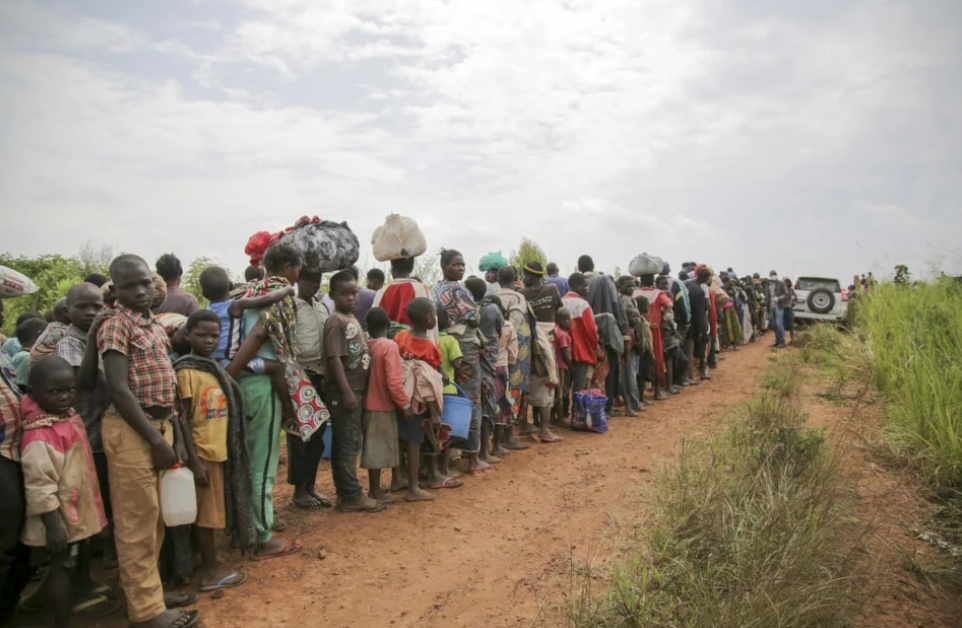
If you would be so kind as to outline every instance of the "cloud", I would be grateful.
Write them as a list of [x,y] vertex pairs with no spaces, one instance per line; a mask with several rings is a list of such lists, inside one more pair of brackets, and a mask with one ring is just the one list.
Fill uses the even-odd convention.
[[511,250],[524,235],[537,241],[568,270],[580,253],[591,253],[602,268],[625,267],[632,256],[644,250],[676,262],[699,258],[715,265],[841,275],[888,268],[896,257],[916,266],[937,256],[958,257],[962,96],[954,78],[962,74],[957,45],[962,8],[947,0],[927,9],[906,0],[880,5],[863,0],[777,5],[699,0],[554,0],[469,2],[360,0],[346,3],[276,0],[175,4],[162,15],[144,4],[96,13],[74,6],[16,0],[0,5],[0,87],[5,95],[0,156],[0,204],[6,215],[32,217],[21,230],[0,234],[3,249],[28,254],[72,250],[88,238],[151,256],[171,248],[186,258],[214,254],[239,270],[247,235],[312,213],[350,222],[363,242],[390,211],[421,220],[431,248],[458,247],[472,260],[491,250]]

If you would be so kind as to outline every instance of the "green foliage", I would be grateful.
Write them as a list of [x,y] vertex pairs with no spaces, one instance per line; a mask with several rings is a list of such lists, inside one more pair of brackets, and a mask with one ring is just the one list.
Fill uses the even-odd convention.
[[896,285],[905,286],[909,285],[911,282],[911,274],[907,265],[900,264],[895,267],[895,275],[893,280]]
[[749,626],[832,628],[852,625],[859,606],[856,581],[849,572],[850,544],[843,541],[841,511],[844,495],[821,431],[807,430],[795,400],[785,396],[779,384],[735,413],[732,425],[721,437],[684,445],[677,468],[662,473],[656,496],[659,518],[650,535],[630,551],[627,561],[616,564],[605,596],[600,599],[582,594],[568,609],[569,626],[579,628],[623,627],[642,628],[738,628]]
[[[199,280],[201,272],[206,268],[218,265],[205,256],[196,258],[192,261],[182,277],[181,286],[181,290],[192,294],[198,301],[200,307],[207,307],[208,301],[203,296],[200,285]],[[225,266],[224,269],[230,277],[231,273]]]
[[921,283],[912,288],[886,283],[880,284],[861,297],[858,331],[865,336],[873,357],[875,382],[889,403],[890,433],[896,446],[923,463],[932,479],[962,489],[962,286],[950,279],[933,283]]
[[530,239],[523,237],[517,250],[512,252],[509,258],[509,262],[518,272],[520,277],[523,272],[524,266],[534,261],[540,262],[545,267],[547,263],[547,257],[542,248],[537,243]]

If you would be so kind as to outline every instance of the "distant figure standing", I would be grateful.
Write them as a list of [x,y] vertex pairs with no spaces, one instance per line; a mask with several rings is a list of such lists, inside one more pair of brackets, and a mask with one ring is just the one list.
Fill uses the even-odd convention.
[[174,254],[170,253],[161,256],[157,261],[155,267],[157,272],[167,285],[167,296],[165,300],[156,310],[155,314],[172,313],[180,314],[186,317],[199,308],[198,302],[193,295],[181,291],[180,286],[183,274],[183,270],[181,262]]

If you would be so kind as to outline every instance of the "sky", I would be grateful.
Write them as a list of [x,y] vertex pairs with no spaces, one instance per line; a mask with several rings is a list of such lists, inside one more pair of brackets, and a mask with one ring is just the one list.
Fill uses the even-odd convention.
[[86,242],[140,254],[150,261],[171,250],[185,261],[208,255],[239,274],[247,264],[243,246],[254,231],[281,229],[305,214],[348,223],[362,241],[361,267],[373,266],[369,237],[390,212],[413,217],[422,226],[430,251],[456,247],[473,267],[487,251],[512,252],[523,236],[534,239],[567,274],[581,253],[591,254],[601,270],[624,269],[641,251],[660,256],[677,268],[688,259],[747,272],[846,277],[871,270],[882,275],[899,263],[962,274],[962,4],[956,0],[484,0],[144,0],[1,1],[0,15],[0,250],[17,255],[73,254]]

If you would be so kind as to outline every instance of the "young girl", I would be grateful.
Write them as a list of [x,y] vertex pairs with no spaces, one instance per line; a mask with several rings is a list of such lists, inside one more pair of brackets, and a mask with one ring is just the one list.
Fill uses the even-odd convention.
[[107,524],[91,451],[82,419],[72,408],[77,391],[73,369],[68,362],[58,356],[49,356],[35,362],[30,373],[30,395],[22,398],[23,431],[21,445],[22,467],[26,492],[26,521],[22,536],[25,546],[46,547],[50,557],[49,570],[40,590],[35,594],[36,604],[52,603],[55,628],[68,627],[71,613],[104,616],[119,610],[121,604],[102,595],[105,589],[90,578],[90,552],[86,541],[101,532]]
[[[392,503],[397,500],[382,490],[380,482],[382,469],[394,469],[396,474],[400,477],[400,462],[397,411],[402,410],[410,419],[410,400],[404,389],[404,377],[400,353],[397,344],[386,337],[391,323],[387,311],[376,306],[367,312],[366,323],[370,338],[368,342],[372,356],[368,387],[364,401],[363,428],[364,434],[360,465],[369,472],[369,497],[383,503]],[[413,492],[408,484],[408,501],[416,501],[417,483]],[[400,478],[393,478],[392,485],[398,486]]]

